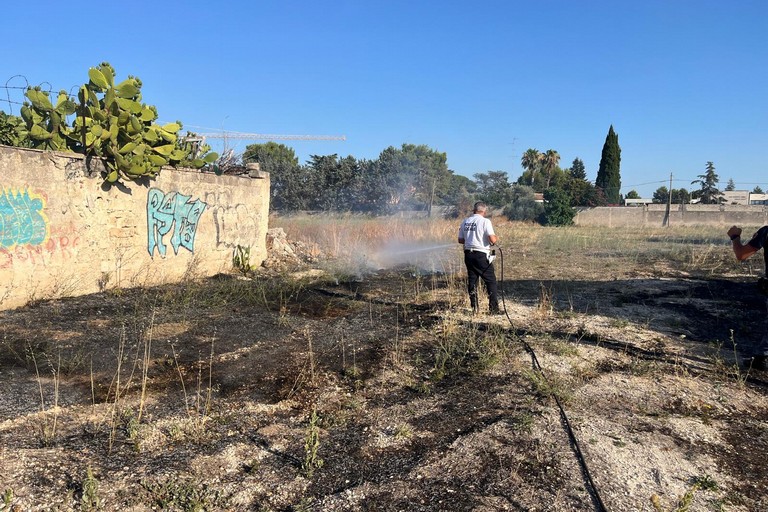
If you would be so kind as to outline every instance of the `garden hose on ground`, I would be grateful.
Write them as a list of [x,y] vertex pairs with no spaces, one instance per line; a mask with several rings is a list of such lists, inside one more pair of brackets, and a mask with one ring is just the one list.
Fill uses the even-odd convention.
[[[568,434],[573,449],[582,471],[587,489],[594,503],[595,507],[598,512],[608,512],[602,500],[597,487],[593,480],[586,461],[583,455],[579,444],[566,413],[557,395],[553,392],[551,395],[554,399],[559,411],[562,423]],[[504,288],[504,257],[502,247],[496,247],[499,253],[500,259],[500,271],[499,288],[501,296],[504,313],[511,326],[514,327],[514,323],[510,317],[507,309]],[[539,362],[534,350],[524,338],[520,336],[520,341],[523,346],[525,351],[530,354],[534,370],[537,371],[546,382],[548,381]]]

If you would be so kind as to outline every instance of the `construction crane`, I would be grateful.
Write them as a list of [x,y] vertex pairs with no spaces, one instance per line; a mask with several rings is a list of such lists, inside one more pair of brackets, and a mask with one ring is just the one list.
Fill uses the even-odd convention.
[[226,143],[227,139],[248,140],[307,140],[311,141],[332,140],[345,141],[347,136],[341,135],[287,135],[232,132],[221,131],[223,132],[203,133],[188,133],[188,135],[182,137],[183,142],[191,143],[196,147],[192,154],[197,154],[199,147],[205,144],[206,139],[223,139],[225,146],[225,153],[227,152]]
[[218,161],[219,168],[228,168],[237,160],[233,149],[227,147],[227,140],[233,139],[242,140],[293,140],[297,141],[302,140],[314,141],[331,140],[345,141],[347,136],[341,135],[287,135],[232,132],[220,131],[222,132],[204,133],[189,133],[181,138],[184,143],[191,143],[193,149],[192,153],[196,158],[199,153],[201,148],[205,143],[207,139],[224,139],[224,150]]
[[345,141],[347,136],[341,135],[289,135],[267,134],[232,132],[217,132],[215,133],[200,133],[192,134],[183,138],[187,141],[192,142],[202,142],[206,139],[226,139],[249,140],[334,140]]

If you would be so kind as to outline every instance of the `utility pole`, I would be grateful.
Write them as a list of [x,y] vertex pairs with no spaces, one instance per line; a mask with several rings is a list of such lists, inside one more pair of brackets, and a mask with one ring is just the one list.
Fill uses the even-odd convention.
[[670,177],[669,184],[670,182],[668,193],[668,198],[665,219],[667,227],[670,227],[671,221],[671,211],[672,189],[672,180],[673,176],[670,171]]

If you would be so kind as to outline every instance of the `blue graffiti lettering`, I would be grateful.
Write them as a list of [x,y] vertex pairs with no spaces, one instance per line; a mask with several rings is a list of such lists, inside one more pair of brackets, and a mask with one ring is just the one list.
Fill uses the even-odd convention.
[[178,254],[179,247],[183,247],[194,253],[194,240],[199,219],[208,205],[198,199],[190,203],[191,197],[175,192],[165,194],[159,189],[151,188],[147,195],[148,249],[150,256],[154,256],[155,248],[161,256],[166,257],[166,246],[163,242],[163,237],[173,230],[170,241],[174,254]]
[[49,238],[49,225],[45,214],[43,210],[44,204],[43,198],[26,190],[22,191],[2,190],[0,194],[0,248],[8,249],[18,245],[28,244],[36,246],[40,245]]

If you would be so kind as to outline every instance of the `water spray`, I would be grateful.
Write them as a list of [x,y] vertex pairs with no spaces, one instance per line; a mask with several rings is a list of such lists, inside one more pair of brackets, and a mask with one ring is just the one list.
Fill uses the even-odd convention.
[[442,245],[438,245],[427,247],[406,250],[402,250],[392,253],[393,256],[400,256],[410,254],[425,252],[435,251],[447,248],[453,247],[457,244],[446,244]]
[[410,242],[394,242],[374,251],[370,255],[370,259],[378,264],[382,268],[388,268],[399,265],[410,265],[427,271],[434,272],[436,260],[440,260],[439,255],[443,254],[449,248],[458,247],[458,244],[441,244],[427,245]]

